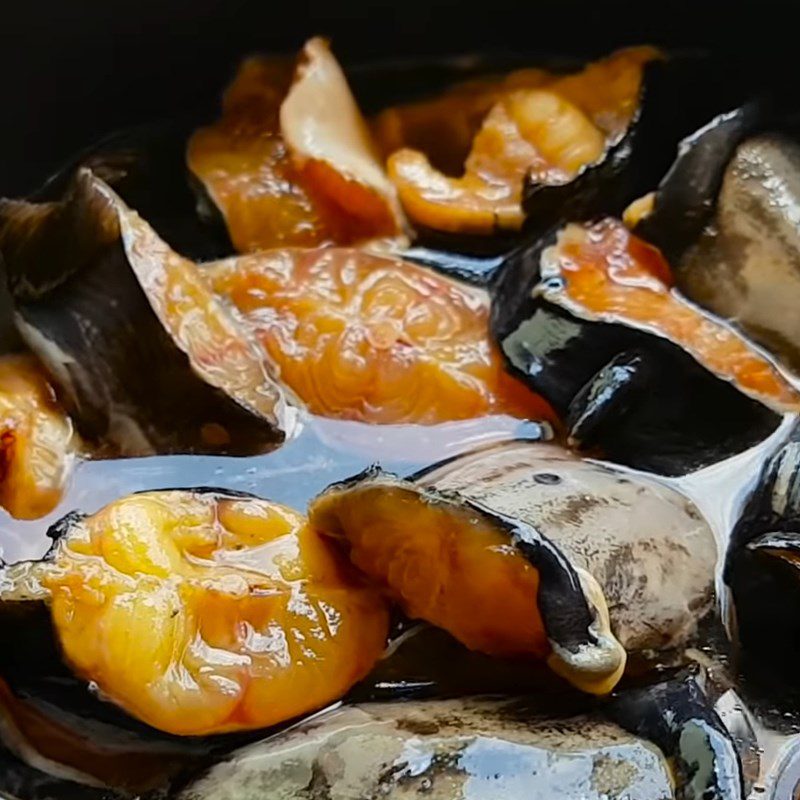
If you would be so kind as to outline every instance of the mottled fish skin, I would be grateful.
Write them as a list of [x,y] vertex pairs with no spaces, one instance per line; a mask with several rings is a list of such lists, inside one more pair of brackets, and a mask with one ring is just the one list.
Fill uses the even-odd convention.
[[751,138],[740,145],[727,166],[712,207],[716,212],[675,263],[678,286],[690,297],[715,313],[732,320],[755,340],[780,357],[796,372],[800,371],[800,325],[796,311],[800,299],[800,145],[785,136],[770,134]]
[[692,502],[677,492],[643,476],[577,458],[556,445],[518,441],[505,444],[431,468],[418,478],[423,484],[447,491],[456,491],[498,512],[524,520],[550,539],[567,555],[572,563],[592,573],[604,591],[611,618],[612,630],[628,652],[679,649],[693,638],[699,622],[712,611],[714,600],[714,573],[717,555],[713,532]]
[[634,796],[638,800],[670,800],[674,798],[670,770],[661,752],[648,742],[597,716],[582,716],[560,719],[538,717],[518,701],[465,700],[356,705],[336,710],[301,724],[282,736],[250,746],[217,765],[181,793],[178,800],[344,800],[375,798],[402,800],[423,796],[435,800],[483,800],[501,797],[505,800],[525,800],[539,796],[554,800],[620,800]]
[[671,263],[677,262],[683,252],[697,240],[713,213],[714,206],[726,166],[740,143],[760,130],[766,122],[770,104],[764,100],[753,100],[738,108],[721,113],[679,143],[677,159],[661,181],[655,193],[653,210],[638,222],[635,228],[636,233],[657,246]]
[[688,672],[673,679],[637,689],[631,689],[614,698],[606,710],[609,717],[633,734],[644,736],[671,758],[682,800],[744,800],[745,790],[743,772],[737,749],[737,744],[710,703],[695,676]]

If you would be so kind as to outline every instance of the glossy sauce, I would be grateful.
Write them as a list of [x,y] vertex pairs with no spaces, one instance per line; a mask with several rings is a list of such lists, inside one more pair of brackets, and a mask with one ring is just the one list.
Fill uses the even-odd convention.
[[15,520],[0,508],[0,557],[8,562],[41,557],[51,544],[45,533],[49,526],[65,514],[74,509],[89,513],[129,493],[155,489],[209,486],[249,492],[302,511],[308,500],[333,482],[344,479],[375,463],[402,474],[410,473],[430,464],[488,444],[517,437],[540,438],[550,427],[505,416],[491,417],[429,426],[395,425],[377,426],[356,422],[309,418],[295,437],[271,453],[249,457],[175,455],[112,460],[84,461],[77,466],[59,505],[44,518],[29,521]]

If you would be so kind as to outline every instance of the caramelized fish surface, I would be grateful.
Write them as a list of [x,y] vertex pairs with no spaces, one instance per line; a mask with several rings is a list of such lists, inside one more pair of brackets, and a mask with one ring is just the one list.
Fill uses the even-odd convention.
[[182,735],[198,735],[267,727],[319,708],[340,697],[370,670],[384,648],[388,624],[387,609],[377,594],[362,585],[302,516],[284,507],[254,498],[175,490],[129,496],[76,523],[50,559],[33,568],[49,594],[52,618],[66,661],[79,676],[96,684],[102,694],[137,718],[162,731]]
[[317,415],[377,423],[434,423],[502,413],[522,418],[539,419],[553,418],[548,404],[505,372],[499,353],[488,333],[488,300],[482,292],[456,283],[411,263],[340,248],[307,251],[287,249],[224,261],[208,267],[206,273],[215,291],[231,299],[247,319],[278,369],[281,379]]
[[51,512],[60,501],[77,450],[77,439],[71,422],[56,401],[55,394],[41,368],[32,356],[22,355],[0,356],[0,505],[14,517],[20,519],[37,519]]

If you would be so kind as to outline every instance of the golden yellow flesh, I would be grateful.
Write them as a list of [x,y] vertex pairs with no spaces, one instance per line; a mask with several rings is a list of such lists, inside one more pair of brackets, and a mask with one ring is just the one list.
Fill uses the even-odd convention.
[[[473,139],[460,176],[454,178],[433,167],[428,153],[406,146],[390,154],[387,167],[407,215],[416,223],[444,232],[487,235],[499,229],[518,230],[524,221],[522,198],[524,181],[546,185],[568,182],[585,166],[599,162],[609,146],[620,140],[637,110],[644,66],[659,55],[652,47],[623,49],[573,75],[559,76],[536,72],[515,83],[485,89],[484,96],[492,101]],[[465,104],[470,111],[480,109],[481,93],[454,94],[449,105]],[[393,117],[383,114],[382,141],[392,140],[398,145],[402,140],[402,129],[386,129]],[[422,116],[426,127],[432,127],[428,114],[451,111],[446,103],[429,103]],[[436,153],[440,162],[445,160],[437,146]],[[413,115],[407,107],[405,116]]]
[[52,562],[42,564],[41,584],[50,592],[52,617],[66,659],[75,672],[132,715],[160,730],[184,736],[266,727],[321,707],[339,698],[370,670],[384,648],[388,624],[387,609],[377,594],[360,583],[298,513],[266,501],[182,490],[134,495],[113,503],[78,524],[59,546]]
[[42,371],[33,357],[22,355],[11,355],[0,358],[0,505],[18,519],[36,519],[46,515],[58,504],[74,457],[74,436],[71,422],[57,404],[54,393]]
[[488,296],[458,284],[411,263],[345,248],[323,248],[312,250],[286,249],[223,261],[205,269],[212,288],[242,311],[284,382],[314,414],[382,424],[415,423],[427,424],[501,413],[534,419],[554,419],[549,405],[506,372],[498,349],[490,342]]
[[421,619],[444,629],[470,649],[496,656],[546,661],[549,667],[581,690],[597,694],[610,693],[623,674],[626,660],[624,650],[611,632],[605,599],[595,579],[583,570],[576,570],[589,606],[595,611],[592,631],[597,640],[570,653],[549,640],[538,604],[540,576],[538,570],[517,548],[510,534],[492,517],[467,504],[422,493],[418,488],[390,480],[357,488],[332,488],[312,502],[309,513],[310,523],[322,533],[344,542],[351,561],[411,618]]
[[320,498],[311,506],[311,523],[324,533],[346,539],[350,560],[377,584],[412,618],[423,619],[447,630],[469,648],[500,656],[532,655],[543,659],[550,649],[536,602],[539,579],[537,570],[517,552],[509,538],[476,513],[421,500],[417,492],[400,487],[368,489]]

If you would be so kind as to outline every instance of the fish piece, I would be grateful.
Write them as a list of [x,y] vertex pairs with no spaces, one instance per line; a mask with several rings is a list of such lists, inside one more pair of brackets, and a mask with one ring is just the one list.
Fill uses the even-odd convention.
[[[340,697],[369,671],[384,649],[388,628],[388,610],[376,592],[365,585],[333,548],[294,511],[258,498],[217,490],[195,489],[140,493],[123,498],[88,516],[72,513],[51,529],[54,545],[44,560],[6,566],[0,578],[0,606],[7,611],[5,636],[11,635],[15,613],[34,614],[33,606],[43,606],[66,665],[79,681],[89,682],[105,701],[159,731],[180,736],[198,736],[269,727],[320,708]],[[25,641],[3,657],[3,673],[13,691],[49,666],[28,664],[30,675],[24,675]]]
[[193,132],[187,147],[187,164],[194,177],[201,183],[214,207],[223,215],[236,251],[245,252],[278,246],[313,246],[333,242],[336,236],[323,219],[319,209],[300,181],[280,132],[279,109],[291,83],[294,67],[291,59],[254,57],[243,61],[222,99],[222,116],[216,122]]
[[222,115],[217,122],[195,131],[188,144],[186,159],[190,170],[224,218],[236,250],[245,253],[275,247],[297,246],[304,247],[395,237],[402,233],[403,223],[395,193],[373,151],[374,147],[345,77],[324,40],[316,38],[307,42],[296,65],[293,59],[254,57],[243,62],[222,100]]
[[774,96],[761,95],[719,115],[684,139],[670,168],[639,212],[630,211],[627,222],[637,235],[660,248],[673,266],[676,285],[687,297],[725,319],[772,353],[796,373],[800,367],[799,334],[792,312],[798,292],[797,264],[800,247],[796,223],[800,201],[800,148],[798,144],[798,119]]
[[671,269],[658,250],[635,236],[619,221],[607,219],[598,222],[568,225],[556,235],[508,258],[494,287],[492,327],[513,370],[567,418],[573,443],[589,448],[598,447],[612,459],[669,474],[681,474],[750,447],[776,428],[781,415],[800,409],[800,393],[771,358],[730,325],[695,305],[674,289]]
[[61,498],[79,448],[79,443],[71,422],[58,405],[54,392],[40,366],[33,357],[23,354],[0,356],[0,505],[12,516],[19,519],[36,519],[46,515],[56,507]]
[[800,651],[800,615],[795,613],[800,597],[800,430],[796,424],[787,440],[764,464],[747,498],[731,534],[725,567],[725,580],[731,591],[732,604],[729,631],[738,647],[742,663],[749,674],[773,692],[778,680],[791,687],[798,687],[797,673],[793,666]]
[[250,800],[264,796],[298,797],[311,786],[324,785],[333,796],[350,799],[377,796],[398,800],[422,793],[438,800],[455,800],[468,796],[469,786],[481,786],[508,800],[523,800],[539,793],[553,800],[584,797],[588,800],[634,796],[643,800],[670,800],[673,796],[669,769],[662,753],[643,739],[627,734],[621,727],[588,714],[564,719],[544,717],[526,709],[525,701],[467,699],[395,704],[366,704],[337,710],[298,727],[279,740],[261,742],[244,749],[197,779],[179,797],[183,800]]
[[797,234],[797,221],[800,204],[800,146],[790,137],[776,133],[751,138],[739,145],[727,167],[714,205],[715,213],[676,262],[675,278],[682,291],[704,307],[727,319],[778,357],[796,374],[800,372],[800,332],[794,314],[800,290],[800,238]]
[[67,411],[84,437],[107,446],[127,456],[159,452],[227,452],[237,454],[261,452],[277,445],[294,427],[296,415],[284,389],[271,377],[264,352],[243,326],[207,286],[195,264],[172,251],[137,213],[128,208],[104,182],[82,169],[63,201],[38,204],[8,200],[0,202],[0,242],[20,333],[45,366]]
[[625,49],[586,67],[582,73],[560,77],[555,75],[533,88],[518,89],[504,94],[485,116],[464,165],[463,177],[454,178],[437,171],[423,152],[404,148],[390,155],[388,162],[389,175],[397,186],[400,200],[413,222],[435,230],[468,235],[487,235],[499,230],[519,230],[524,220],[522,199],[525,180],[535,185],[563,185],[576,176],[582,169],[601,160],[608,149],[622,137],[637,112],[645,64],[659,55],[652,47]]
[[425,424],[502,413],[534,419],[553,419],[548,405],[505,372],[499,353],[488,336],[488,298],[484,292],[457,283],[408,262],[340,247],[314,250],[287,249],[229,259],[203,268],[214,291],[230,299],[245,317],[278,370],[281,379],[315,414],[378,423],[416,422]]
[[588,572],[569,563],[561,551],[533,527],[454,494],[449,496],[373,469],[342,484],[333,485],[312,502],[309,511],[312,526],[339,541],[356,567],[370,577],[409,616],[442,627],[471,649],[500,657],[546,661],[551,669],[582,690],[596,695],[611,692],[625,669],[626,652],[611,632],[606,601],[598,584]]
[[308,41],[302,51],[293,83],[280,109],[281,132],[303,181],[309,190],[339,223],[352,230],[349,240],[403,237],[405,224],[395,188],[385,172],[368,127],[349,88],[346,78],[324,39],[318,37]]
[[594,320],[613,322],[621,318],[630,326],[650,331],[678,345],[714,374],[734,384],[744,393],[782,412],[800,410],[800,394],[768,359],[734,330],[672,290],[673,280],[669,266],[657,250],[633,236],[617,221],[607,220],[594,226],[568,226],[560,235],[557,247],[544,253],[542,276],[542,294],[545,299],[553,299],[572,312]]
[[415,479],[422,485],[465,496],[506,516],[521,519],[552,541],[574,565],[591,573],[598,582],[607,601],[613,632],[632,658],[648,660],[647,652],[656,653],[663,664],[697,638],[699,624],[712,613],[717,549],[710,527],[694,504],[678,492],[650,478],[582,459],[557,445],[538,442],[514,441],[458,457],[422,471]]
[[660,664],[683,660],[683,650],[696,639],[700,624],[712,614],[717,551],[713,533],[695,506],[681,494],[650,479],[577,458],[559,446],[536,442],[514,441],[455,457],[403,481],[374,469],[328,489],[309,505],[311,524],[342,543],[351,560],[411,616],[442,627],[470,649],[504,658],[513,657],[546,662],[579,688],[598,693],[609,690],[621,676],[626,652],[638,672],[657,658]]
[[[422,794],[437,800],[460,800],[476,791],[507,800],[523,800],[539,796],[554,800],[621,800],[632,797],[642,800],[669,800],[680,797],[690,800],[739,800],[745,795],[733,780],[716,783],[717,776],[727,771],[735,775],[739,767],[733,743],[711,724],[722,727],[712,709],[685,711],[680,702],[649,723],[690,727],[693,719],[710,731],[708,746],[696,746],[694,755],[707,759],[696,765],[696,777],[679,776],[677,787],[669,758],[643,734],[633,734],[598,711],[564,716],[542,710],[533,698],[489,699],[469,698],[420,702],[362,704],[336,710],[304,723],[276,738],[247,746],[196,778],[179,796],[179,800],[254,800],[261,797],[300,797],[321,786],[332,796],[350,799],[379,796],[399,800]],[[681,702],[684,696],[674,692],[673,699]]]

